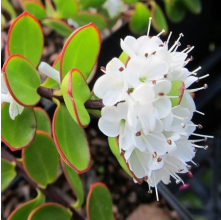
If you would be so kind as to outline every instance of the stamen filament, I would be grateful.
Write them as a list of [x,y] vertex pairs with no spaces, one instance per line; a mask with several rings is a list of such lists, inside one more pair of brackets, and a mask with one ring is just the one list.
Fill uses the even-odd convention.
[[149,21],[147,33],[147,38],[149,35],[151,25],[152,17],[149,17]]

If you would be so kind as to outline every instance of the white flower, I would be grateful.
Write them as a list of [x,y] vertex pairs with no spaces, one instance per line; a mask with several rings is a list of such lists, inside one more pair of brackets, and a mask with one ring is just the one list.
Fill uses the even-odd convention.
[[2,73],[1,76],[1,103],[5,102],[10,103],[9,110],[9,114],[12,120],[14,120],[17,115],[21,114],[24,108],[24,107],[17,103],[10,94],[5,84],[4,79]]
[[105,74],[99,78],[96,82],[94,87],[94,91],[95,95],[102,99],[105,106],[111,106],[125,99],[127,92],[127,88],[128,90],[127,84],[125,80],[125,67],[123,63],[118,59],[114,58],[107,64]]

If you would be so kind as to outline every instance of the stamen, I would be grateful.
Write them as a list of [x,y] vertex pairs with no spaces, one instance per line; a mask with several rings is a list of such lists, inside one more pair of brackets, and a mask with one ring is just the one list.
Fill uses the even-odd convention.
[[199,167],[199,164],[194,162],[193,160],[189,161],[191,162],[197,167]]
[[153,171],[154,180],[155,184],[155,189],[157,200],[158,201],[159,201],[158,190],[157,189],[157,185],[155,179],[155,175]]
[[157,95],[162,96],[164,96],[164,94],[165,93],[161,92]]
[[148,57],[148,53],[145,53],[145,57]]
[[160,156],[158,159],[157,157],[157,161],[159,164],[162,160],[162,158]]
[[200,139],[192,140],[190,139],[187,141],[192,143],[205,141],[205,139]]
[[177,42],[176,40],[174,44],[169,50],[169,52],[173,52],[171,51],[178,45],[176,44],[180,44],[179,43],[180,38],[184,36],[181,32],[177,40]]
[[184,184],[179,187],[179,189],[183,191],[184,190],[188,189],[190,185],[191,184],[186,183],[188,184]]
[[141,136],[141,132],[139,131],[134,135],[139,136]]
[[100,69],[102,71],[106,71],[106,68],[103,66],[101,66]]
[[185,174],[190,178],[193,178],[193,175],[191,171],[189,171]]
[[164,28],[157,36],[158,37],[165,32]]
[[209,77],[209,74],[207,74],[198,78],[198,81],[204,78]]
[[149,35],[151,25],[152,17],[149,17],[149,21],[147,33],[147,38]]
[[197,110],[193,111],[199,114],[204,115],[206,114]]
[[207,150],[209,146],[207,145],[205,145],[204,148],[204,150]]
[[189,93],[194,92],[205,89],[209,88],[208,87],[207,83],[206,85],[205,83],[204,86],[199,88],[193,89],[184,89],[189,92]]
[[125,69],[122,67],[120,67],[119,70],[121,72]]
[[170,146],[172,143],[172,141],[171,140],[167,140],[167,142]]
[[192,71],[192,73],[196,73],[197,71],[201,69],[201,66],[199,66],[199,67]]
[[172,31],[171,31],[168,37],[166,42],[165,43],[165,44],[169,44],[169,41],[171,37],[172,33]]
[[201,137],[210,138],[214,138],[214,136],[204,135],[193,133],[192,134],[192,135]]
[[185,53],[187,54],[193,50],[194,48],[194,46],[193,46]]
[[204,148],[204,146],[196,145],[197,144],[192,144],[193,147],[200,148]]
[[152,190],[149,184],[148,185],[149,188],[148,193],[151,194],[152,194]]

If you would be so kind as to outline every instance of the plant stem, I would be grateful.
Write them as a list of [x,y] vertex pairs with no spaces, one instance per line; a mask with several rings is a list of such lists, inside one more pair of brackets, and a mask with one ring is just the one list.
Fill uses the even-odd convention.
[[[54,95],[54,91],[56,90],[52,89],[51,89],[43,87],[39,87],[37,91],[40,96],[50,100],[52,101],[53,98],[55,98],[59,100],[60,102],[64,102],[63,96],[58,96]],[[85,102],[85,107],[89,109],[93,109],[100,110],[104,107],[102,100],[89,100]]]
[[74,209],[70,207],[69,203],[65,200],[63,198],[62,194],[55,190],[53,186],[50,185],[45,189],[40,188],[39,186],[28,177],[22,163],[20,162],[11,154],[5,149],[2,146],[1,153],[1,157],[7,160],[8,161],[17,163],[16,164],[16,170],[29,184],[35,188],[37,188],[49,198],[50,198],[51,201],[58,203],[70,209],[72,209],[71,210],[73,214],[72,219],[78,220],[82,220],[86,219],[77,213]]

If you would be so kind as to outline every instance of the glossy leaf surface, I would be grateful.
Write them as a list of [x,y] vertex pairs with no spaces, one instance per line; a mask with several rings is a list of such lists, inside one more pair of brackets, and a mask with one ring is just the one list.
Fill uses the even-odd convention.
[[41,27],[37,19],[27,12],[23,12],[22,14],[15,19],[11,26],[9,30],[7,41],[7,51],[9,55],[15,54],[19,54],[25,57],[36,67],[39,62],[42,54],[43,48],[43,35]]
[[12,182],[16,175],[15,167],[15,163],[14,162],[10,162],[2,158],[1,159],[1,192],[5,190],[10,184]]
[[59,19],[55,18],[47,18],[42,21],[43,24],[49,27],[53,30],[54,30],[62,36],[65,37],[69,37],[70,35],[74,30],[63,21]]
[[73,204],[71,204],[72,207],[76,209],[82,206],[82,205],[84,201],[84,191],[83,187],[82,182],[78,174],[62,160],[61,161],[61,162],[66,179],[68,182],[72,190],[76,196],[77,197],[77,201]]
[[9,115],[9,104],[7,103],[3,103],[1,109],[1,117],[2,115],[1,125],[2,131],[1,129],[2,141],[12,150],[18,150],[27,146],[32,142],[35,136],[36,128],[36,121],[33,109],[31,108],[24,108],[24,109],[21,115],[17,115],[14,120],[11,119]]
[[92,0],[94,1],[88,0],[79,0],[79,2],[81,6],[82,9],[88,9],[86,8],[92,7],[96,8],[102,5],[106,0]]
[[28,217],[31,212],[38,206],[45,202],[45,197],[41,192],[40,190],[36,191],[38,192],[37,197],[21,205],[13,211],[10,215],[7,220],[27,220]]
[[112,201],[111,196],[109,191],[105,185],[101,183],[96,183],[90,186],[90,190],[88,194],[86,208],[87,206],[87,218],[90,220],[98,220],[96,219],[103,220],[112,220],[114,219],[112,211]]
[[166,19],[162,10],[158,4],[156,2],[152,1],[150,2],[151,6],[151,15],[153,19],[152,20],[153,27],[157,30],[156,31],[160,32],[164,29],[165,30],[164,34],[166,34],[168,31],[168,27]]
[[169,92],[168,96],[178,96],[178,98],[172,98],[170,99],[172,104],[172,107],[179,105],[181,101],[184,91],[185,87],[184,83],[182,81],[174,80],[175,81],[171,81],[172,85],[172,87],[170,93]]
[[71,220],[72,214],[70,210],[64,207],[59,204],[55,203],[46,203],[39,206],[35,209],[32,211],[27,220]]
[[37,71],[33,65],[25,58],[19,55],[11,55],[7,60],[4,65],[2,70],[6,84],[10,93],[16,101],[17,102],[23,106],[25,106],[30,107],[35,105],[39,102],[41,97],[40,96],[37,92],[37,90],[40,85],[40,77]]
[[78,23],[79,26],[82,26],[87,24],[91,22],[101,31],[105,29],[106,27],[107,29],[107,20],[106,22],[105,17],[100,14],[91,13],[87,12],[83,12],[79,13],[72,17],[73,20],[77,23]]
[[57,10],[56,11],[56,16],[59,18],[66,19],[64,18],[69,18],[75,15],[78,9],[78,4],[77,0],[53,0],[53,1],[55,5]]
[[52,134],[51,123],[51,121],[46,111],[43,109],[39,107],[35,107],[34,110],[37,123],[37,130],[44,131],[48,133],[50,135]]
[[100,50],[100,35],[98,30],[91,22],[90,24],[82,27],[75,31],[67,40],[61,53],[61,61],[60,66],[61,82],[64,77],[70,70],[75,68],[77,69],[84,75],[85,79],[87,79],[91,72],[95,64],[99,54]]
[[133,32],[136,34],[142,34],[147,31],[149,21],[150,13],[149,9],[142,3],[140,2],[136,4],[136,7],[133,15],[132,16],[129,24],[132,31]]
[[44,188],[55,180],[57,175],[59,164],[59,155],[56,149],[56,147],[53,140],[50,136],[50,135],[45,132],[41,131],[37,131],[36,136],[34,140],[29,147],[28,147],[22,151],[22,159],[24,167],[27,173],[33,181],[43,188]]
[[84,104],[90,97],[90,90],[85,80],[83,75],[76,69],[73,69],[66,75],[62,82],[61,86],[62,94],[64,98],[65,103],[70,114],[77,124],[79,124],[82,128],[87,127],[90,121],[90,117],[86,109],[85,108]]
[[90,161],[91,159],[90,152],[86,136],[84,131],[72,118],[67,109],[65,105],[61,103],[62,104],[58,104],[57,108],[54,115],[52,127],[54,139],[58,150],[63,160],[73,169],[78,173],[82,173],[87,171],[90,167]]
[[38,1],[34,0],[25,0],[24,2],[23,0],[23,5],[24,9],[30,13],[31,14],[38,19],[42,19],[46,17],[46,11],[43,4]]

